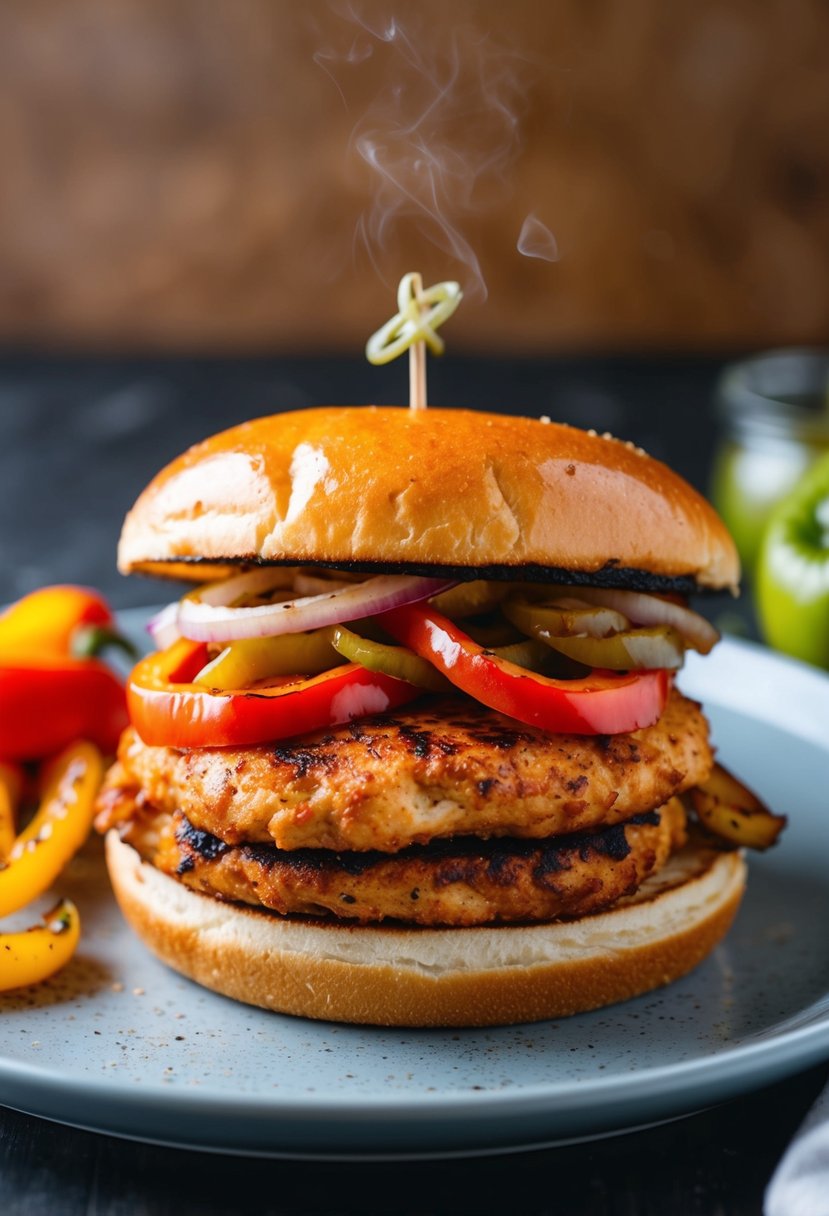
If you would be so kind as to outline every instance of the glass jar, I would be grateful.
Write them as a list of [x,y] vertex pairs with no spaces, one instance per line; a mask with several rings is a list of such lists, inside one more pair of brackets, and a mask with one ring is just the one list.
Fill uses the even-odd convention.
[[752,573],[767,518],[774,505],[794,487],[808,466],[823,452],[829,450],[829,351],[795,349],[766,352],[725,368],[717,385],[717,409],[725,434],[715,458],[712,498],[735,539],[746,573]]

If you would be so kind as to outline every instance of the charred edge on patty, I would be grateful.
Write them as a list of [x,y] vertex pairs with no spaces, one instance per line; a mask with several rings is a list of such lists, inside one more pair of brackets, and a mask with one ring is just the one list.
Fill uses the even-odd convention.
[[469,836],[408,848],[393,856],[309,849],[285,851],[270,845],[252,844],[228,845],[190,823],[180,811],[130,835],[140,851],[144,847],[155,864],[187,885],[218,900],[264,908],[279,915],[324,917],[364,924],[386,921],[433,927],[568,920],[601,911],[634,893],[685,839],[684,812],[674,800],[659,811],[644,812],[612,828],[533,843],[523,840],[482,840]]
[[[447,717],[438,729],[414,728],[390,712],[346,724],[344,728],[352,739],[364,744],[368,753],[378,760],[381,754],[372,746],[373,732],[379,724],[386,729],[395,729],[404,748],[417,760],[426,760],[438,756],[450,757],[458,754],[462,747],[440,733],[457,726],[468,732],[471,742],[505,752],[534,742],[534,736],[518,727],[503,726],[494,731],[489,723],[483,728],[466,716]],[[295,744],[290,742],[273,746],[271,755],[280,763],[290,766],[296,779],[305,779],[315,768],[329,769],[337,765],[336,757],[325,749],[330,748],[337,738],[334,734],[326,733],[316,740]],[[597,735],[593,737],[598,748],[616,764],[639,763],[642,758],[638,741],[628,736]],[[565,783],[565,788],[574,795],[580,794],[589,783],[588,777],[583,774]],[[497,783],[497,778],[485,778],[478,783],[479,792],[484,799]],[[419,701],[420,707],[427,712],[436,700],[425,695]]]
[[[436,754],[447,757],[456,755],[461,749],[460,745],[431,730],[412,727],[389,713],[384,713],[381,717],[373,716],[347,723],[342,727],[353,740],[363,743],[369,755],[380,760],[380,754],[373,745],[373,728],[379,723],[386,728],[396,728],[401,742],[414,758],[424,760]],[[336,757],[322,749],[331,747],[337,736],[327,733],[314,742],[295,744],[290,742],[272,746],[272,754],[277,761],[292,768],[297,779],[303,779],[315,768],[329,769],[337,765]],[[530,739],[530,735],[506,727],[500,732],[476,731],[475,742],[489,744],[500,750],[508,750]],[[425,695],[418,700],[421,707],[428,708],[431,700]],[[445,726],[469,724],[447,719]],[[495,785],[494,780],[489,780],[488,785]]]
[[[164,565],[234,565],[241,569],[265,566],[286,566],[337,570],[358,574],[396,574],[469,581],[484,579],[496,581],[513,581],[517,578],[524,582],[551,583],[570,586],[592,586],[630,590],[650,593],[683,595],[704,594],[711,589],[699,586],[694,575],[660,575],[635,568],[619,566],[612,558],[598,571],[584,572],[535,564],[516,566],[493,564],[474,567],[415,563],[402,563],[369,561],[277,560],[264,561],[254,555],[243,558],[183,556],[172,558],[152,559],[153,575]],[[135,573],[145,573],[139,569]]]
[[[397,859],[430,862],[443,868],[438,881],[444,883],[463,880],[463,862],[473,859],[487,859],[487,876],[491,881],[507,873],[513,857],[526,858],[538,856],[533,876],[539,881],[547,874],[567,869],[569,855],[577,851],[581,860],[586,861],[593,855],[616,861],[623,861],[631,852],[626,833],[627,826],[659,826],[662,818],[657,810],[638,814],[623,822],[598,831],[579,833],[543,841],[506,838],[479,839],[473,836],[457,837],[434,841],[427,845],[412,845],[394,855]],[[272,845],[256,844],[229,845],[210,833],[197,828],[184,815],[174,834],[183,850],[212,862],[235,847],[266,868],[279,864],[301,871],[319,872],[333,868],[341,869],[352,876],[359,876],[379,865],[388,864],[391,855],[379,851],[359,853],[313,849],[281,850]],[[195,864],[193,856],[185,856],[177,868],[180,874],[187,873]],[[451,868],[454,861],[460,868],[456,875]]]
[[[437,755],[449,757],[458,754],[464,748],[441,733],[455,727],[468,731],[467,744],[487,745],[504,752],[534,742],[536,736],[518,726],[514,728],[505,724],[494,731],[490,722],[483,727],[468,715],[447,716],[435,729],[414,727],[392,713],[388,712],[348,723],[343,727],[352,739],[364,744],[368,753],[378,760],[380,755],[372,746],[372,739],[378,725],[385,730],[395,730],[403,746],[415,759],[424,760]],[[297,778],[304,778],[315,767],[327,768],[336,765],[336,757],[325,750],[337,741],[335,734],[327,733],[316,740],[295,744],[290,742],[274,746],[271,753],[278,762],[291,766]],[[621,736],[629,753],[623,758],[638,761],[636,742]],[[427,713],[436,703],[436,698],[425,694],[418,701],[419,708]],[[611,742],[611,736],[598,736],[603,750],[607,750]],[[496,783],[494,779],[487,779],[483,795]],[[587,779],[582,777],[577,780],[585,785]]]

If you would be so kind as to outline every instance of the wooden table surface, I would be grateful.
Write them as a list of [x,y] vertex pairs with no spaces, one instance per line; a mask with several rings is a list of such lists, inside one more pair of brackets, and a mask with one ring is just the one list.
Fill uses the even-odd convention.
[[[233,1158],[127,1142],[50,1123],[0,1107],[0,1213],[4,1216],[218,1216],[225,1213],[468,1212],[504,1211],[564,1213],[575,1216],[754,1216],[761,1211],[762,1194],[776,1162],[827,1077],[826,1065],[707,1111],[653,1128],[597,1141],[524,1153],[425,1163],[333,1164]],[[97,584],[121,607],[157,601],[157,589],[142,580],[121,580],[114,571],[114,546],[123,513],[152,473],[191,441],[254,414],[317,403],[402,399],[405,379],[397,369],[370,369],[357,360],[176,360],[36,358],[9,354],[0,367],[0,602],[45,582],[76,581]],[[705,489],[715,438],[710,405],[717,361],[640,358],[589,360],[585,358],[550,362],[446,361],[430,374],[433,401],[546,414],[634,439]]]

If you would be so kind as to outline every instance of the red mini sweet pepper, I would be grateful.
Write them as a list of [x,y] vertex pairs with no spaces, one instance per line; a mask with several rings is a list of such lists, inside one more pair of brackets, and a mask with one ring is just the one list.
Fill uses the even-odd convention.
[[51,755],[78,739],[87,739],[106,753],[114,751],[121,731],[127,725],[126,702],[123,684],[107,666],[96,658],[78,658],[74,654],[94,652],[96,640],[114,638],[112,613],[100,595],[89,589],[69,585],[46,587],[20,599],[0,616],[0,757],[8,761],[32,761]]

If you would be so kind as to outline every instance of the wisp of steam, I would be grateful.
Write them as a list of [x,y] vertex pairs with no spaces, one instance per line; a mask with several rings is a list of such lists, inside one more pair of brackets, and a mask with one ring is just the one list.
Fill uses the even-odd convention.
[[528,257],[554,262],[559,261],[559,253],[556,238],[547,226],[534,214],[530,212],[524,220],[518,239],[517,246],[519,252]]
[[[488,291],[479,258],[463,231],[468,221],[511,193],[510,170],[521,149],[521,120],[525,107],[529,58],[481,30],[453,19],[446,27],[435,28],[434,18],[412,3],[403,10],[406,17],[367,15],[354,0],[335,0],[330,7],[343,22],[341,47],[325,46],[313,59],[330,75],[348,106],[349,70],[358,71],[368,58],[381,57],[383,86],[354,126],[351,146],[373,172],[374,186],[371,204],[358,221],[354,242],[363,246],[383,280],[380,258],[392,248],[399,225],[409,224],[468,273],[451,266],[451,274],[462,279],[466,294],[485,300]],[[522,226],[517,248],[527,256],[555,262],[559,256],[554,235],[531,213]]]

